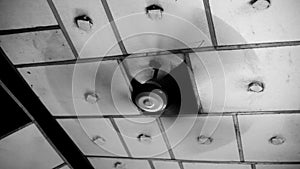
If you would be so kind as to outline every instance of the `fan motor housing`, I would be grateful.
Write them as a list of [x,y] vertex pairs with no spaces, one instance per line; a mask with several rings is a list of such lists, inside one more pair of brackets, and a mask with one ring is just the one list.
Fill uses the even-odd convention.
[[132,99],[136,106],[144,112],[147,113],[159,113],[163,111],[167,107],[168,101],[168,95],[166,91],[164,90],[160,84],[152,80],[150,80],[145,83],[140,85],[139,89],[135,89],[135,90],[132,95]]

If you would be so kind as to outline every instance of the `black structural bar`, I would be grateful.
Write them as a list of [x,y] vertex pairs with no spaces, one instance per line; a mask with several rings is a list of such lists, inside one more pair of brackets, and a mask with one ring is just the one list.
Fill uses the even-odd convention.
[[47,26],[41,26],[28,28],[12,29],[4,30],[0,30],[0,35],[5,35],[16,34],[25,33],[34,32],[43,31],[56,30],[60,29],[59,25],[49,25]]
[[1,47],[0,49],[0,75],[1,83],[5,85],[9,94],[13,97],[16,102],[19,102],[19,106],[23,106],[23,110],[31,119],[37,126],[49,142],[57,151],[62,158],[74,169],[94,169],[92,165],[67,134],[40,100],[35,94],[5,54]]
[[3,112],[1,114],[1,119],[5,120],[6,123],[0,123],[0,140],[18,131],[31,124],[33,124],[31,120],[15,102],[5,90],[0,86],[0,91],[1,107]]

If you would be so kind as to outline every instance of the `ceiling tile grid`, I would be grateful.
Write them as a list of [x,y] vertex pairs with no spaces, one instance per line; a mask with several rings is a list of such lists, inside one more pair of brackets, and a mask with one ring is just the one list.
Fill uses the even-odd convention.
[[[281,1],[277,0],[238,1],[234,0],[162,1],[150,0],[142,1],[132,0],[123,2],[114,0],[65,1],[53,0],[53,6],[44,1],[38,2],[13,0],[0,2],[0,7],[4,12],[0,16],[0,45],[26,81],[56,119],[93,165],[97,169],[147,168],[151,169],[168,168],[193,169],[199,168],[220,169],[298,169],[300,164],[299,149],[299,111],[300,75],[298,54],[300,53],[298,18],[300,3],[296,0]],[[158,117],[142,117],[129,98],[130,89],[126,82],[126,77],[118,65],[129,53],[132,58],[142,57],[140,62],[128,59],[126,67],[133,72],[137,71],[158,55],[164,57],[179,53],[186,53],[191,60],[191,66],[203,110],[199,116]],[[45,151],[53,154],[46,163],[42,162],[44,156],[38,156],[30,143],[15,146],[5,141],[15,137],[19,140],[24,140],[22,132],[28,132],[28,128],[35,128],[33,133],[39,133],[35,126],[31,125],[1,140],[0,146],[22,147],[14,152],[0,153],[3,164],[11,168],[20,168],[19,163],[8,163],[16,157],[24,160],[24,168],[50,168],[63,162],[49,145]],[[162,13],[146,12],[145,6],[155,4],[164,8]],[[37,157],[31,165],[27,152],[34,154],[29,157]],[[182,50],[177,49],[193,47],[196,52],[190,49]],[[170,49],[175,49],[168,53],[162,53]],[[80,54],[76,63],[76,52]],[[42,135],[38,140],[46,141]],[[34,135],[27,141],[38,137]],[[35,146],[45,143],[39,141]],[[76,51],[71,50],[73,43]],[[211,45],[222,45],[212,48]],[[59,168],[69,168],[65,165]]]

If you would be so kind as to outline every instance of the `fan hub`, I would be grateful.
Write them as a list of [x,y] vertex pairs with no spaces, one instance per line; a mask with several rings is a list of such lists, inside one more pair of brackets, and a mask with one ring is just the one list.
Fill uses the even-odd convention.
[[165,109],[167,104],[167,97],[165,93],[162,90],[158,89],[153,89],[155,90],[143,92],[137,95],[135,99],[135,102],[138,107],[142,110],[148,112],[157,112],[161,111]]

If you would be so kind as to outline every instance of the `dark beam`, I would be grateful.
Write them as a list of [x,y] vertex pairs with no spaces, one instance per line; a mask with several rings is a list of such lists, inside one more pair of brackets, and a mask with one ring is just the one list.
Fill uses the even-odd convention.
[[41,26],[28,28],[12,29],[4,30],[0,30],[0,35],[18,34],[23,33],[33,32],[44,31],[55,30],[60,29],[59,25],[50,25],[46,26]]
[[27,126],[32,123],[30,119],[23,111],[15,102],[5,90],[1,87],[0,88],[1,109],[2,109],[1,115],[1,119],[7,123],[0,123],[0,140],[17,131]]
[[1,47],[0,50],[0,73],[1,85],[6,91],[22,109],[36,125],[44,136],[49,142],[61,157],[74,169],[93,169],[92,165],[75,144],[55,119],[33,91],[7,57]]

